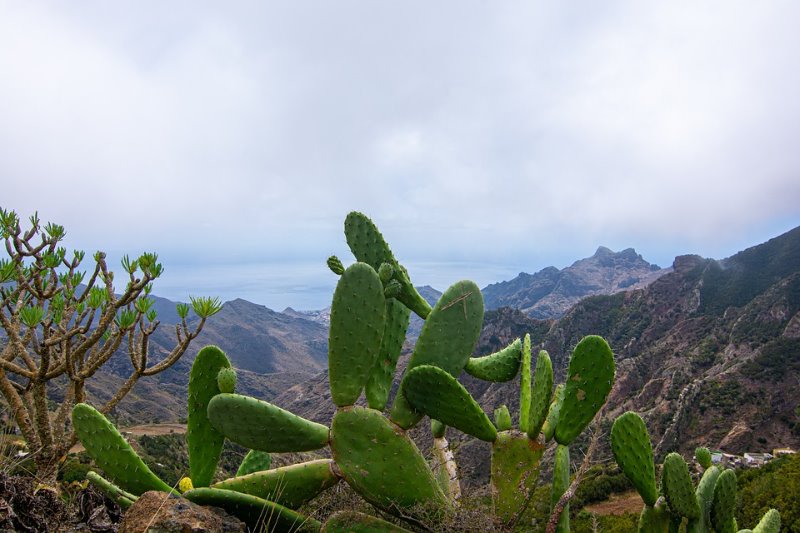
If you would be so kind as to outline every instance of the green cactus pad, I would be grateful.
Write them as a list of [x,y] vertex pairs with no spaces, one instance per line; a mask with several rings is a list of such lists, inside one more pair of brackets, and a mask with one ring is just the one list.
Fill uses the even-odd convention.
[[534,489],[539,477],[540,461],[544,450],[543,446],[528,438],[526,434],[516,431],[500,431],[492,445],[491,466],[491,489],[495,515],[503,522],[508,522],[520,511],[527,501],[530,493]]
[[410,531],[395,525],[382,519],[355,511],[338,511],[331,516],[325,523],[322,528],[322,533],[411,533]]
[[320,531],[322,524],[318,521],[275,503],[247,494],[240,493],[235,491],[212,488],[197,488],[184,493],[183,497],[199,505],[218,507],[235,516],[247,524],[251,531],[266,531],[278,533],[315,533]]
[[545,440],[549,442],[553,438],[558,421],[561,405],[563,401],[565,388],[563,384],[558,384],[554,392],[554,397],[549,407],[548,414],[542,429]]
[[502,405],[494,410],[494,422],[496,427],[498,431],[509,431],[512,427],[512,422],[510,413],[506,405]]
[[311,500],[324,490],[336,484],[340,480],[332,471],[333,463],[330,459],[321,459],[253,473],[239,477],[228,479],[212,485],[212,488],[231,490],[251,495],[277,503],[291,509],[296,509]]
[[727,469],[720,474],[715,485],[713,501],[710,514],[712,527],[717,531],[726,533],[735,530],[734,520],[734,516],[736,493],[737,487],[736,476],[733,470]]
[[344,273],[345,269],[342,263],[338,257],[332,254],[326,261],[327,265],[332,272],[340,277]]
[[708,448],[702,447],[698,447],[695,451],[695,458],[700,466],[704,469],[708,469],[712,464],[712,457],[710,452]]
[[694,494],[700,508],[700,514],[699,518],[690,521],[687,530],[691,533],[707,533],[711,526],[710,515],[714,494],[714,489],[721,470],[715,466],[710,466],[704,473],[697,486]]
[[497,352],[478,358],[469,358],[464,369],[472,376],[484,381],[497,382],[506,382],[512,380],[517,374],[519,370],[522,354],[522,344],[520,339],[517,339],[506,347]]
[[445,509],[447,498],[437,483],[431,470],[416,446],[403,431],[384,418],[379,411],[358,407],[339,409],[333,419],[331,430],[331,447],[334,459],[345,479],[365,500],[392,514],[414,514],[416,505],[431,505],[433,511]]
[[[445,291],[424,323],[413,353],[407,367],[406,373],[418,366],[431,365],[439,367],[454,377],[458,377],[462,371],[476,345],[482,325],[484,308],[482,296],[478,287],[474,282],[464,280],[454,284]],[[408,403],[404,397],[402,381],[391,412],[391,420],[406,430],[413,426],[422,418]]]
[[154,490],[172,493],[171,487],[158,478],[141,459],[113,425],[98,411],[87,404],[79,403],[72,410],[72,421],[75,433],[89,455],[104,472],[124,490],[138,496],[147,491]]
[[553,370],[551,361],[549,355],[546,351],[541,350],[537,357],[534,382],[531,391],[531,395],[529,421],[526,431],[531,439],[537,439],[546,419],[548,411],[548,402],[550,401],[553,391]]
[[422,365],[410,370],[403,381],[404,392],[407,400],[418,413],[425,414],[449,426],[488,442],[493,442],[497,434],[496,429],[482,409],[465,388],[452,376],[441,368],[429,365]]
[[345,236],[349,247],[357,260],[368,264],[378,271],[383,263],[387,263],[392,266],[394,278],[401,284],[401,290],[397,298],[412,311],[425,320],[431,310],[430,306],[414,287],[403,267],[399,265],[384,238],[373,222],[366,216],[358,212],[352,212],[347,215],[344,225]]
[[386,305],[382,284],[375,270],[366,263],[356,263],[347,268],[340,278],[335,291],[330,316],[329,344],[328,355],[330,389],[333,402],[340,407],[354,404],[360,395],[378,358],[386,317]]
[[127,509],[132,503],[138,499],[137,496],[125,491],[107,480],[94,471],[88,471],[85,478],[112,500],[122,507],[123,509]]
[[[570,483],[570,455],[568,446],[559,444],[556,449],[554,462],[553,477],[551,497],[551,510],[555,507],[560,498],[569,487]],[[556,528],[556,533],[569,533],[570,529],[569,514],[569,503],[564,508],[560,516],[558,524]]]
[[558,424],[555,430],[555,439],[560,444],[568,445],[583,431],[603,405],[613,385],[615,373],[615,365],[612,351],[604,339],[598,336],[586,336],[576,347],[570,360],[563,401],[560,411]]
[[641,513],[637,529],[638,533],[668,533],[670,526],[670,514],[666,505],[663,500],[654,507],[645,505]]
[[222,368],[217,376],[217,383],[219,392],[226,393],[234,393],[237,379],[236,371],[232,368]]
[[692,520],[700,517],[700,508],[696,499],[691,479],[686,462],[680,454],[673,452],[666,456],[663,464],[662,479],[663,491],[669,505],[671,512]]
[[656,503],[658,496],[652,447],[650,439],[645,423],[637,413],[631,412],[626,412],[615,420],[611,430],[611,447],[616,462],[640,494],[645,504],[652,507]]
[[237,469],[236,476],[242,476],[256,472],[267,470],[269,470],[273,459],[269,453],[258,450],[249,450],[245,456]]
[[753,530],[753,533],[779,533],[781,525],[781,520],[780,513],[775,509],[770,509],[761,519]]
[[410,312],[408,308],[394,298],[387,298],[386,303],[386,320],[378,356],[369,376],[365,389],[365,394],[369,406],[374,409],[381,410],[385,408],[395,373],[396,366],[402,349],[410,319]]
[[524,432],[528,433],[530,422],[531,398],[531,386],[532,382],[531,369],[532,360],[530,335],[526,334],[523,341],[521,357],[520,388],[520,396],[519,429]]
[[431,430],[433,438],[443,438],[446,434],[446,430],[447,426],[439,421],[431,418]]
[[209,485],[214,477],[224,442],[224,435],[214,428],[208,418],[207,409],[210,400],[220,392],[218,376],[224,370],[230,370],[230,363],[224,352],[218,346],[206,346],[198,352],[190,372],[188,390],[188,408],[186,441],[188,449],[190,476],[195,487],[204,487]]
[[294,452],[315,450],[324,447],[328,441],[328,427],[302,418],[267,402],[236,394],[219,394],[209,402],[208,416],[212,424],[230,440],[251,449],[269,452]]

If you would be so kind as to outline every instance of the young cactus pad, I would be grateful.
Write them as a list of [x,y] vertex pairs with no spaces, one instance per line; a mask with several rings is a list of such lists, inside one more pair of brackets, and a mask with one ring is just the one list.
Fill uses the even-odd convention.
[[512,429],[512,422],[510,413],[506,405],[502,405],[494,410],[494,422],[496,427],[498,431],[506,431]]
[[531,386],[532,382],[531,369],[531,364],[532,360],[531,353],[531,342],[530,335],[526,333],[522,344],[520,376],[520,399],[519,422],[519,429],[523,432],[529,432],[531,406]]
[[353,407],[338,410],[333,419],[331,430],[331,447],[334,459],[347,482],[367,501],[390,513],[413,513],[412,508],[418,505],[431,505],[434,510],[443,509],[447,504],[447,498],[437,483],[431,470],[416,446],[405,433],[390,422],[378,411],[366,408]]
[[475,377],[484,381],[497,382],[504,382],[512,380],[516,375],[519,370],[522,352],[522,344],[520,339],[517,339],[506,347],[497,352],[482,357],[474,358],[469,358],[465,367],[466,372]]
[[422,365],[410,370],[403,381],[404,392],[408,401],[416,410],[459,430],[490,443],[495,440],[497,433],[495,427],[480,406],[457,380],[443,369],[429,365]]
[[728,532],[734,529],[734,514],[737,484],[735,472],[731,469],[727,469],[720,474],[715,485],[714,492],[714,496],[711,511],[711,524],[716,531]]
[[[566,492],[570,484],[570,458],[569,447],[565,445],[558,445],[556,449],[555,456],[551,497],[552,507],[554,508],[563,494]],[[569,533],[570,529],[569,510],[569,503],[564,508],[559,519],[556,530],[557,533]]]
[[236,394],[218,394],[208,404],[208,416],[212,424],[230,440],[251,449],[269,452],[294,452],[315,450],[324,447],[328,441],[328,428],[323,425],[307,420],[267,402]]
[[336,484],[340,479],[333,473],[333,462],[328,458],[308,462],[295,464],[270,470],[256,472],[248,475],[228,479],[212,485],[212,488],[231,490],[256,496],[279,504],[292,509],[296,509],[312,499],[324,490]]
[[217,376],[217,384],[220,392],[225,393],[234,393],[237,379],[236,371],[232,368],[222,368]]
[[563,401],[565,388],[563,383],[556,386],[554,393],[554,397],[550,405],[546,419],[542,429],[542,433],[548,443],[552,439],[558,423],[560,410]]
[[371,220],[363,214],[358,212],[350,212],[345,219],[344,228],[347,243],[357,260],[368,264],[378,271],[385,262],[392,266],[395,280],[400,283],[400,290],[397,298],[412,311],[416,313],[420,318],[426,319],[431,309],[427,302],[414,287],[403,268],[398,264],[388,245],[380,232]]
[[665,457],[662,474],[662,485],[664,493],[672,513],[691,519],[697,519],[700,515],[700,509],[694,491],[687,464],[679,453],[672,452]]
[[[435,365],[455,377],[461,373],[476,345],[482,327],[484,310],[483,299],[478,286],[472,281],[462,280],[449,287],[436,304],[424,323],[406,371],[422,365]],[[404,430],[413,427],[421,418],[407,402],[403,393],[403,383],[395,399],[390,418]]]
[[559,444],[568,445],[585,429],[603,405],[613,385],[615,374],[615,366],[613,354],[607,342],[600,336],[586,336],[575,348],[571,357],[564,392],[564,399],[560,409],[559,420],[555,430],[555,439]]
[[781,525],[781,520],[779,512],[775,509],[770,509],[762,518],[753,530],[753,533],[779,533]]
[[548,411],[548,403],[551,397],[553,390],[553,370],[551,361],[549,355],[546,351],[541,350],[537,357],[534,379],[531,395],[529,418],[529,422],[526,429],[530,438],[535,439],[537,438],[546,419]]
[[281,505],[254,496],[233,491],[211,488],[197,488],[184,493],[183,497],[199,505],[218,507],[235,516],[247,524],[251,531],[266,531],[278,533],[316,533],[320,531],[322,525],[319,521],[302,515]]
[[206,346],[199,351],[191,368],[188,387],[187,445],[188,449],[190,476],[195,487],[207,487],[214,477],[224,442],[224,435],[214,428],[208,418],[207,409],[210,400],[220,392],[218,376],[224,370],[231,370],[229,361],[224,352],[217,346]]
[[705,471],[696,488],[695,495],[697,501],[700,508],[700,516],[695,520],[690,521],[687,527],[688,533],[708,533],[711,524],[710,515],[716,482],[721,472],[720,468],[716,466],[711,466]]
[[704,469],[708,469],[712,464],[712,457],[710,452],[708,448],[702,447],[698,447],[695,451],[695,457],[698,463]]
[[99,412],[88,404],[78,403],[72,410],[72,420],[76,435],[97,465],[124,490],[137,495],[152,490],[167,492],[172,492],[172,488],[158,478],[141,459],[113,425]]
[[132,503],[138,499],[137,496],[123,490],[119,487],[108,481],[94,471],[88,471],[85,478],[92,483],[96,487],[107,496],[114,501],[124,509],[127,509]]
[[394,298],[386,298],[386,320],[378,357],[366,383],[365,392],[369,407],[378,410],[383,410],[387,403],[389,394],[394,377],[397,363],[402,349],[410,319],[410,312],[408,308]]
[[639,415],[633,412],[626,412],[615,420],[611,430],[611,446],[616,462],[640,494],[645,504],[649,506],[654,506],[658,497],[655,475],[654,460],[651,442],[645,423]]
[[360,395],[377,360],[384,330],[386,315],[386,306],[382,283],[374,269],[366,263],[355,263],[346,269],[340,278],[335,291],[331,308],[328,357],[330,389],[333,402],[340,407],[354,404]]
[[245,456],[237,469],[236,476],[242,476],[256,472],[267,470],[270,468],[272,460],[271,456],[268,452],[264,452],[259,450],[249,450]]

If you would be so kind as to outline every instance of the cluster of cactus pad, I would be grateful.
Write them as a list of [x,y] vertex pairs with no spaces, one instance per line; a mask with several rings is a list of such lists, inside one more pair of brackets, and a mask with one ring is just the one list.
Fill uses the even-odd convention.
[[[346,268],[335,256],[327,264],[339,277],[331,308],[328,369],[331,398],[337,409],[329,427],[303,418],[270,403],[234,393],[235,374],[223,352],[214,346],[201,349],[192,368],[189,385],[187,437],[191,472],[176,491],[155,476],[108,421],[90,406],[80,403],[72,413],[76,433],[95,462],[118,486],[92,474],[93,481],[124,506],[146,490],[171,491],[199,504],[220,506],[256,528],[266,519],[268,531],[406,531],[385,521],[351,512],[335,514],[324,524],[298,513],[297,509],[342,479],[367,501],[385,512],[418,522],[442,517],[458,505],[460,490],[457,468],[445,436],[447,425],[492,445],[491,485],[495,513],[500,521],[509,522],[522,511],[539,476],[540,461],[546,442],[554,438],[557,444],[553,498],[555,503],[570,483],[569,446],[594,418],[612,389],[615,373],[613,353],[601,337],[586,336],[573,350],[564,385],[553,391],[553,368],[548,352],[540,351],[533,367],[530,336],[513,341],[508,347],[484,357],[472,357],[482,327],[484,308],[480,289],[472,281],[459,281],[446,290],[433,308],[421,296],[371,220],[355,211],[345,218],[345,238],[357,261]],[[516,430],[506,406],[496,409],[494,424],[458,379],[463,371],[483,381],[506,382],[520,375],[520,411]],[[251,450],[234,478],[212,484],[225,437]],[[412,311],[425,321],[392,404],[389,396]],[[269,453],[311,451],[328,447],[332,457],[270,470]],[[432,466],[406,433],[429,415],[434,439]],[[565,511],[558,531],[570,529]],[[367,407],[355,405],[364,393]]]
[[769,510],[752,530],[747,529],[739,530],[734,516],[736,492],[736,476],[733,470],[712,465],[711,454],[707,448],[697,448],[695,457],[703,472],[697,486],[693,486],[687,463],[680,454],[673,452],[665,456],[662,468],[660,490],[656,483],[656,471],[650,438],[643,419],[635,412],[626,412],[615,420],[611,432],[611,446],[616,462],[632,483],[646,504],[640,516],[639,532],[656,533],[678,531],[684,523],[686,533],[778,533],[780,529],[780,515],[776,509]]

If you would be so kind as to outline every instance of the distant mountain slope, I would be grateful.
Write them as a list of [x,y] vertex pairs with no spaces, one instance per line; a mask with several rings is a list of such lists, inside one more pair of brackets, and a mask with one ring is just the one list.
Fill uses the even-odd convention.
[[609,294],[646,285],[669,271],[647,262],[632,247],[616,253],[607,248],[601,246],[592,257],[582,259],[561,270],[554,267],[548,267],[534,274],[521,273],[513,280],[492,284],[482,290],[486,308],[495,309],[506,306],[521,310],[533,318],[547,319],[562,317],[567,310],[584,297],[599,294]]
[[[660,456],[677,449],[688,456],[699,444],[733,453],[770,450],[776,447],[800,448],[800,284],[800,228],[721,261],[694,256],[677,256],[671,271],[642,289],[584,298],[559,320],[536,320],[515,309],[506,308],[487,311],[476,355],[490,353],[529,331],[537,348],[547,349],[553,360],[557,381],[563,381],[570,351],[584,335],[597,334],[606,337],[615,353],[618,377],[599,428],[606,433],[615,417],[628,409],[643,414]],[[327,375],[323,373],[282,393],[274,400],[281,406],[327,424],[333,412],[328,393]],[[465,482],[483,485],[488,477],[490,449],[486,444],[449,429],[448,437],[454,441]],[[487,413],[506,403],[516,418],[519,408],[519,381],[491,385],[462,374],[461,379]],[[429,449],[429,429],[424,422],[413,434],[423,450]],[[398,365],[401,369],[408,360],[404,356]],[[575,447],[586,443],[580,438]],[[600,439],[607,447],[607,436]]]

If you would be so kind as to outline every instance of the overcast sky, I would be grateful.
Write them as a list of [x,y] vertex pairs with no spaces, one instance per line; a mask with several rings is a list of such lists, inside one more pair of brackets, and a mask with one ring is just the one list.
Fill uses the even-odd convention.
[[245,298],[275,309],[324,307],[334,283],[323,262],[332,252],[349,261],[341,225],[348,210],[362,210],[375,220],[416,283],[444,288],[458,278],[473,278],[482,286],[551,265],[561,268],[605,245],[615,250],[633,247],[648,260],[667,267],[678,254],[695,253],[720,259],[800,225],[800,3],[792,1],[648,2],[348,2],[244,2],[152,1],[0,2],[0,206],[65,225],[71,246],[119,254],[157,250],[167,271],[154,292],[176,299],[198,294]]

